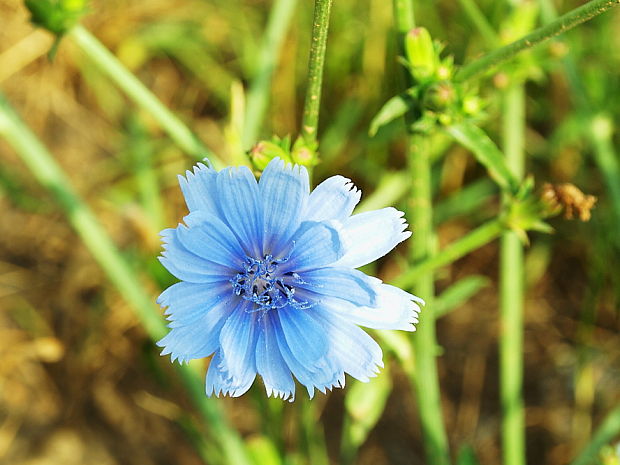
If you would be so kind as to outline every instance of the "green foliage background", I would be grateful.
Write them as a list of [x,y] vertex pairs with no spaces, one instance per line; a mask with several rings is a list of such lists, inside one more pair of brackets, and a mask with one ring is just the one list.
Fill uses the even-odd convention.
[[[409,377],[414,370],[408,334],[375,332],[385,350],[386,372],[366,386],[351,380],[347,388],[308,402],[301,392],[293,405],[266,398],[259,382],[243,399],[201,400],[202,392],[193,392],[207,365],[201,360],[179,375],[158,352],[141,323],[161,318],[153,300],[172,280],[155,259],[159,251],[158,230],[175,225],[186,212],[175,177],[203,156],[202,144],[226,164],[241,164],[255,139],[298,134],[302,109],[312,20],[311,3],[282,0],[276,23],[282,31],[281,53],[264,52],[264,37],[278,37],[280,30],[268,28],[272,2],[257,0],[93,1],[82,24],[199,136],[193,158],[174,144],[148,112],[139,109],[96,67],[71,34],[63,38],[51,63],[46,56],[55,39],[33,26],[21,0],[0,0],[0,90],[62,167],[78,195],[91,208],[131,268],[125,269],[109,256],[107,238],[94,238],[86,249],[66,218],[79,225],[81,208],[57,202],[8,143],[0,139],[0,464],[137,464],[254,463],[263,465],[344,463],[427,464]],[[617,128],[620,118],[620,11],[613,10],[546,44],[524,53],[476,83],[484,108],[479,123],[498,144],[502,142],[503,97],[512,83],[526,83],[526,172],[542,183],[572,183],[600,199],[588,223],[551,219],[555,234],[532,233],[525,254],[525,332],[524,347],[527,462],[565,465],[581,452],[601,423],[609,427],[604,443],[618,441],[620,393],[620,317],[620,178]],[[366,209],[392,204],[406,210],[411,173],[406,172],[406,127],[400,119],[382,127],[373,138],[368,135],[370,122],[385,102],[405,87],[390,3],[385,0],[334,0],[327,52],[319,134],[320,162],[314,170],[314,183],[334,174],[345,174],[363,189]],[[437,272],[438,358],[444,419],[453,455],[459,464],[501,464],[498,377],[498,245],[492,242]],[[567,12],[578,2],[459,1],[415,2],[417,23],[430,31],[459,65],[520,36],[551,19],[553,10]],[[498,214],[498,189],[468,151],[441,133],[430,141],[435,224],[441,248]],[[407,244],[369,270],[389,282],[408,270]],[[98,248],[118,275],[110,281],[92,255]],[[263,99],[266,117],[244,114],[251,99]],[[591,463],[613,464],[613,448],[599,454],[596,441]],[[140,320],[133,309],[146,292]],[[273,81],[263,79],[272,65]],[[63,188],[47,183],[57,195]],[[139,292],[125,283],[138,282]]]

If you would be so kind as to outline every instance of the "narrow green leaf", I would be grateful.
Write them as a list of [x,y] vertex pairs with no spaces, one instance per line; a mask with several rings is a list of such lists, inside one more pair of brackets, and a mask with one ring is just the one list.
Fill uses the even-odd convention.
[[456,460],[457,465],[479,465],[480,462],[478,460],[473,449],[470,445],[467,444],[462,446],[459,450],[457,457],[457,462]]
[[371,122],[369,132],[369,136],[374,136],[381,127],[402,116],[410,110],[412,105],[412,97],[406,92],[393,97],[386,102]]
[[440,296],[436,297],[434,304],[434,309],[436,317],[440,317],[448,313],[452,310],[460,306],[476,294],[482,289],[486,287],[490,284],[490,280],[486,277],[481,275],[476,275],[463,278],[445,290]]
[[472,152],[478,161],[486,167],[492,179],[504,190],[510,192],[516,192],[519,184],[517,179],[507,165],[504,156],[497,146],[488,136],[483,130],[469,122],[465,121],[455,125],[450,126],[446,128],[447,132],[459,143]]
[[588,465],[594,463],[598,453],[603,446],[609,443],[620,434],[620,405],[610,412],[595,433],[589,443],[578,456],[571,463],[571,465]]
[[392,390],[392,383],[387,367],[382,374],[366,383],[355,381],[347,392],[345,400],[345,407],[347,414],[344,425],[342,451],[342,462],[350,463],[354,457],[356,452],[366,439],[369,433],[379,420],[383,412],[388,397]]

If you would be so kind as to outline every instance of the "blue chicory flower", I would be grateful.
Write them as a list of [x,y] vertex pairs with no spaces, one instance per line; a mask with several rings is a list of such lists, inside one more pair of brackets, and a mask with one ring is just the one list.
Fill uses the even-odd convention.
[[351,215],[362,194],[347,178],[337,175],[324,181],[310,193],[306,168],[275,159],[266,167],[258,183],[248,167],[228,168],[219,172],[201,163],[179,180],[190,213],[177,228],[163,230],[164,251],[159,260],[180,281],[161,293],[157,303],[166,308],[171,331],[157,344],[175,360],[182,362],[213,355],[206,377],[206,394],[240,396],[248,390],[259,373],[262,378],[268,395],[293,400],[295,393],[294,375],[312,398],[315,388],[321,391],[345,385],[345,373],[366,382],[383,366],[381,347],[357,325],[371,328],[413,331],[423,300],[355,269],[382,257],[410,235],[402,213],[392,208]]

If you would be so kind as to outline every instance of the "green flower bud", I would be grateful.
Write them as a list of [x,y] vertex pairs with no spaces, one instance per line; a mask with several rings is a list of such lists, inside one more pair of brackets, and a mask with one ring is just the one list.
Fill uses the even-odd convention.
[[25,0],[25,4],[31,14],[31,19],[32,23],[49,31],[57,36],[63,36],[70,28],[74,26],[83,14],[87,11],[88,0]]
[[407,35],[405,39],[405,49],[406,57],[412,68],[412,74],[416,79],[421,80],[429,78],[435,73],[437,66],[437,59],[435,49],[430,34],[425,28],[419,27],[411,30]]
[[291,157],[293,162],[307,167],[315,166],[318,162],[318,155],[315,146],[308,145],[302,137],[299,137],[295,142],[292,150]]
[[249,157],[255,169],[262,171],[272,159],[278,157],[287,162],[291,162],[292,161],[287,151],[279,145],[270,141],[259,141],[249,152]]
[[443,82],[439,82],[431,85],[424,91],[422,103],[424,108],[433,111],[440,112],[445,110],[451,106],[455,102],[457,95],[452,83],[445,81]]

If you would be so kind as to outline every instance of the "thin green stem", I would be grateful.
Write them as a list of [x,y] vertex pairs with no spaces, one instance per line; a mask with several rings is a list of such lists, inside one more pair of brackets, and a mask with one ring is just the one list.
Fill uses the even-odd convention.
[[316,144],[318,137],[318,126],[320,106],[323,72],[325,57],[332,0],[315,0],[309,63],[308,82],[305,100],[301,132],[305,140],[309,144]]
[[[415,263],[412,268],[398,276],[399,277],[391,281],[393,285],[406,288],[411,287],[417,280],[426,275],[431,275],[437,269],[450,264],[471,252],[489,243],[498,238],[505,229],[503,222],[498,219],[494,219],[480,226],[462,238],[450,244],[437,253]],[[416,234],[414,240],[419,242],[419,230],[415,228]],[[424,311],[424,317],[426,314],[426,308]]]
[[[503,417],[502,424],[503,461],[504,465],[525,465],[525,426],[522,394],[523,372],[523,312],[524,290],[524,265],[522,244],[514,231],[507,231],[502,234],[500,245],[500,271],[499,282],[501,331],[499,344],[500,360],[500,393]],[[504,96],[503,121],[503,143],[508,167],[518,179],[522,179],[524,168],[525,100],[524,85],[519,83],[510,87]]]
[[483,38],[489,48],[495,48],[499,43],[499,37],[479,7],[474,0],[459,0],[459,2],[464,11]]
[[459,81],[464,81],[483,74],[489,71],[498,65],[510,59],[523,50],[528,49],[551,38],[563,33],[588,20],[620,4],[620,0],[593,0],[588,3],[567,13],[556,20],[544,26],[539,28],[522,38],[512,43],[491,52],[479,59],[463,67],[456,76]]
[[[69,221],[104,272],[135,312],[137,317],[152,340],[159,340],[167,331],[163,321],[154,304],[152,296],[148,294],[132,268],[124,258],[86,203],[81,198],[72,186],[67,176],[46,148],[19,117],[1,93],[0,96],[0,136],[6,139],[30,170],[39,183],[51,192],[60,206],[65,212]],[[219,405],[205,397],[202,379],[187,365],[178,365],[185,385],[203,417],[212,434],[213,440],[220,445],[229,463],[248,465],[249,461],[245,453],[245,448],[237,432],[229,427]]]
[[244,149],[248,149],[256,140],[267,109],[271,88],[272,78],[293,13],[298,0],[276,0],[271,10],[266,30],[259,53],[258,68],[252,80],[248,93],[243,130],[242,145]]
[[[411,287],[414,293],[424,298],[427,304],[413,339],[416,370],[411,377],[412,384],[415,388],[423,434],[427,461],[435,465],[449,465],[450,459],[448,443],[442,416],[441,396],[437,369],[436,354],[437,346],[433,300],[435,291],[433,273],[427,273],[416,278]],[[435,240],[433,232],[433,221],[431,179],[431,164],[429,156],[430,145],[428,136],[424,134],[409,133],[409,138],[407,159],[408,163],[408,172],[411,182],[408,219],[417,236],[410,246],[410,261],[414,263],[432,259],[435,251]],[[398,33],[401,53],[404,47],[404,37],[415,25],[413,0],[394,0],[393,4],[396,29]],[[409,114],[405,116],[409,121],[416,116]]]
[[102,73],[106,74],[129,98],[146,111],[158,122],[176,144],[185,152],[197,160],[207,157],[216,168],[222,168],[224,165],[222,161],[202,143],[196,135],[175,115],[100,42],[87,30],[82,25],[77,25],[67,35],[72,38],[74,42]]

